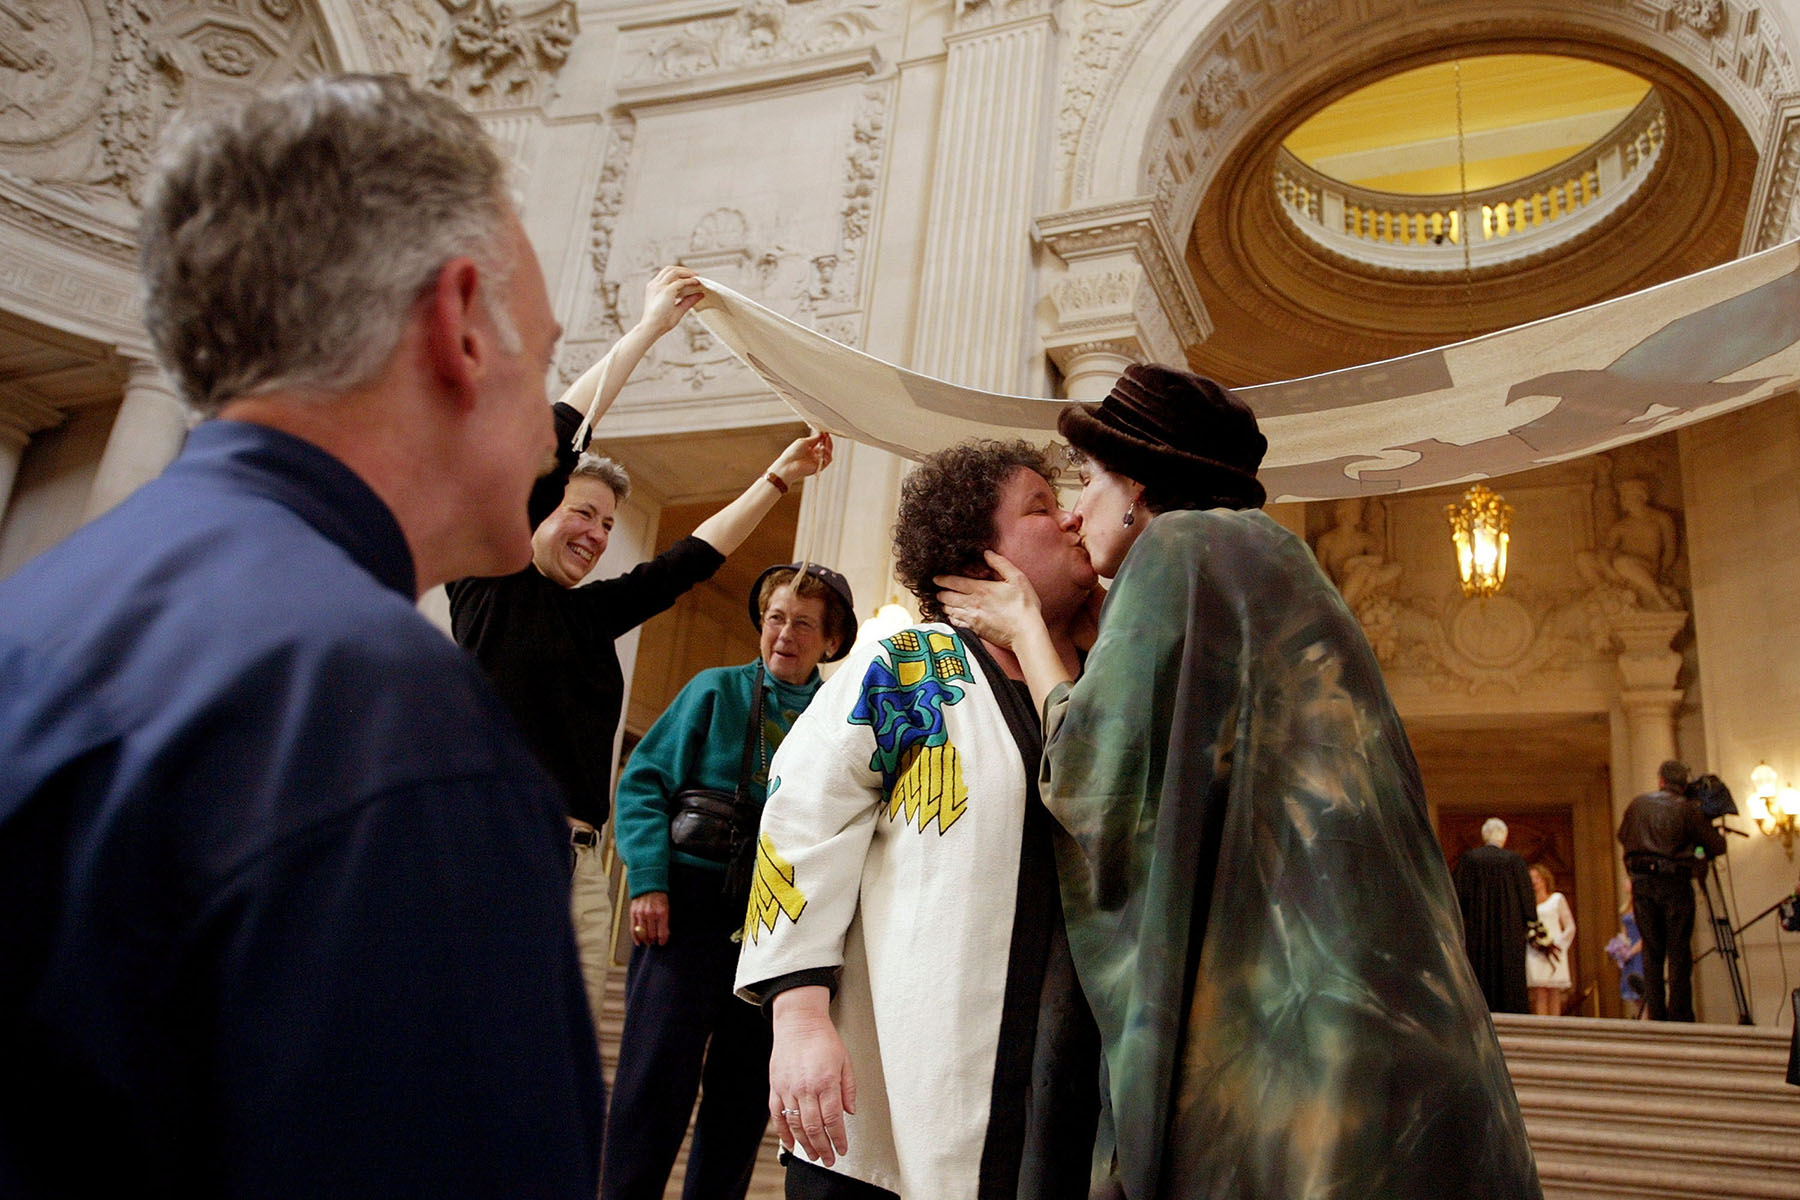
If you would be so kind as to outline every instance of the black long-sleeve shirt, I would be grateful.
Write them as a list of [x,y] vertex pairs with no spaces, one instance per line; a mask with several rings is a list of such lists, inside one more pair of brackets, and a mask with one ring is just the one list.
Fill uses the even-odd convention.
[[622,576],[565,589],[530,565],[509,577],[460,579],[448,585],[454,639],[476,656],[520,725],[542,764],[563,787],[570,815],[599,827],[610,813],[612,745],[621,714],[624,680],[614,640],[674,604],[681,595],[715,573],[725,558],[708,543],[691,535]]

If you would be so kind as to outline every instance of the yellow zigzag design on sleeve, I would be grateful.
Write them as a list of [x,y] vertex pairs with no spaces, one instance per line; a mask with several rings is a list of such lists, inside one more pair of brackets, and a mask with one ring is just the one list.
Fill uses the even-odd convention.
[[757,942],[762,931],[774,932],[779,915],[785,914],[791,922],[797,922],[807,903],[805,896],[795,885],[795,867],[779,853],[766,831],[760,836],[748,907],[745,931],[753,945]]
[[916,825],[922,834],[935,819],[941,837],[966,811],[967,791],[960,768],[960,757],[953,744],[938,746],[915,746],[904,752],[887,805],[887,817],[904,825]]

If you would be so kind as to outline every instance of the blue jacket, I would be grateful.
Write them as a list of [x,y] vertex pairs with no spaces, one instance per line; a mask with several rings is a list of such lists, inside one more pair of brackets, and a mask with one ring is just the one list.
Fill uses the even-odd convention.
[[[570,930],[563,805],[474,664],[415,611],[413,561],[394,516],[354,473],[315,446],[256,425],[214,420],[197,428],[167,474],[0,584],[0,1063],[0,1195],[20,1196],[137,1191],[207,1195],[595,1195],[603,1101],[595,1044]],[[66,1153],[74,1130],[105,1148]]]

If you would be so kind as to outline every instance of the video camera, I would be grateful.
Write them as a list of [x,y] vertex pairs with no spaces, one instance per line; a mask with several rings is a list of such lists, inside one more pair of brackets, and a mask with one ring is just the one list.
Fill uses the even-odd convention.
[[1709,773],[1701,775],[1689,782],[1684,791],[1686,798],[1696,803],[1707,820],[1716,820],[1725,816],[1738,814],[1738,809],[1728,787],[1718,775]]

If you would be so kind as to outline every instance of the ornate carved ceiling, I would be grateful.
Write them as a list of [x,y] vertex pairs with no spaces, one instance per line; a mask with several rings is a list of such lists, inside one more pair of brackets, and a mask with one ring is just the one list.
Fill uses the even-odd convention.
[[[1547,30],[1539,38],[1468,37],[1409,47],[1403,55],[1379,46],[1343,66],[1323,89],[1262,108],[1267,115],[1234,143],[1214,172],[1189,236],[1185,254],[1215,328],[1212,337],[1188,354],[1195,369],[1238,385],[1299,376],[1401,355],[1611,298],[1726,261],[1738,253],[1758,163],[1756,147],[1725,100],[1681,67],[1644,49],[1597,40],[1589,33]],[[1332,255],[1298,236],[1279,210],[1271,180],[1274,156],[1283,138],[1313,111],[1375,78],[1447,57],[1506,52],[1559,53],[1615,64],[1653,82],[1670,112],[1664,160],[1633,202],[1584,238],[1538,257],[1463,275],[1409,278]]]

